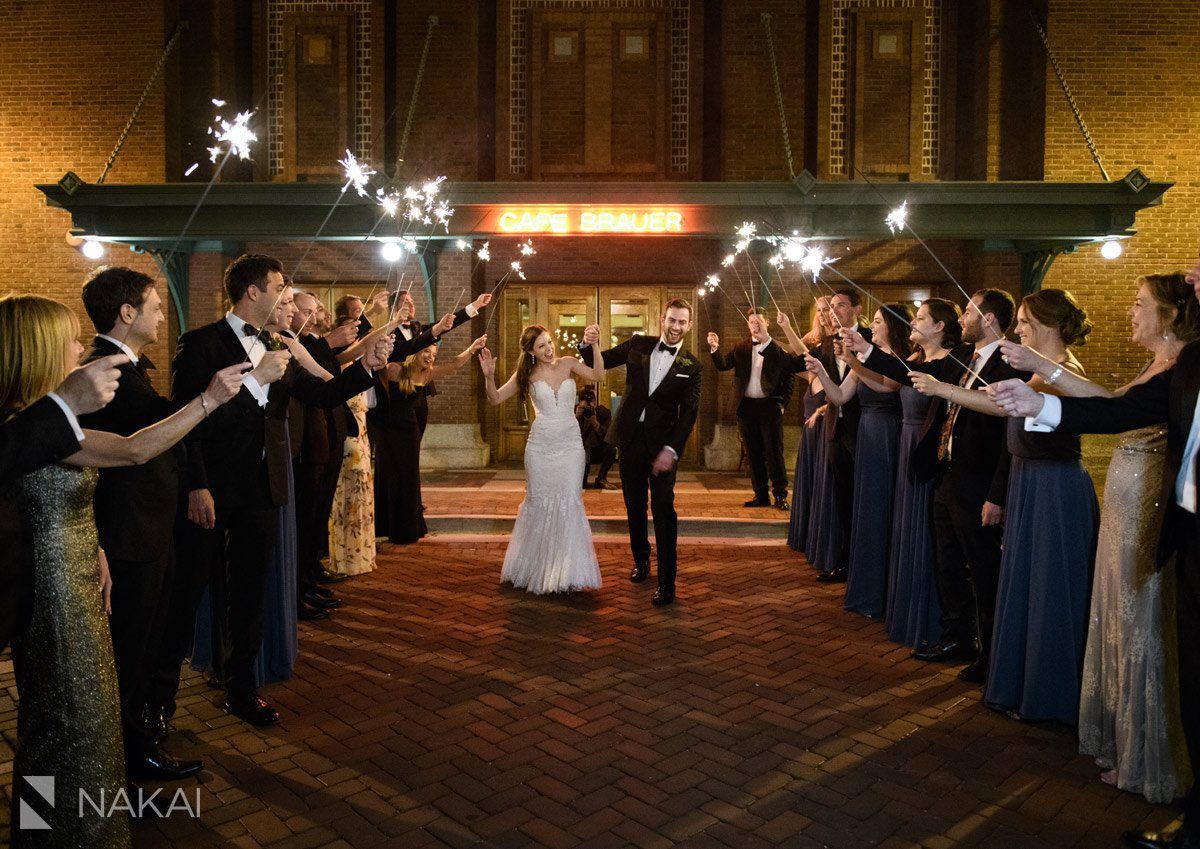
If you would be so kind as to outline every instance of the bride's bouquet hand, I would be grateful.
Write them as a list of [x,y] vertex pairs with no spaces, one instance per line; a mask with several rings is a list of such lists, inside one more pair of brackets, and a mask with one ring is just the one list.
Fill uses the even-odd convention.
[[479,353],[478,357],[482,373],[487,377],[494,377],[495,369],[495,360],[488,348],[484,347]]

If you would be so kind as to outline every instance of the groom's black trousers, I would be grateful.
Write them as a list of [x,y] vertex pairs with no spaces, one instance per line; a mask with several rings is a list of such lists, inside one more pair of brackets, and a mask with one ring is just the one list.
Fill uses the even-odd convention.
[[647,494],[649,490],[649,505],[653,515],[657,553],[657,571],[658,585],[674,590],[677,567],[676,548],[678,529],[677,514],[674,507],[674,491],[677,463],[668,471],[655,476],[651,474],[651,467],[662,446],[647,445],[644,426],[639,422],[629,443],[622,447],[619,460],[619,469],[628,520],[631,550],[636,562],[647,562],[650,558],[647,515]]

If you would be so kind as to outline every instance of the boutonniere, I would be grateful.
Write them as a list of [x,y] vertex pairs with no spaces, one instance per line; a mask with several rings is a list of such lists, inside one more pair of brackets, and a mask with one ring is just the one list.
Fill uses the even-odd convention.
[[279,351],[285,349],[285,345],[279,336],[272,332],[269,336],[269,340],[267,344],[267,348],[272,351]]
[[691,357],[687,355],[681,355],[677,357],[676,361],[680,366],[689,367],[695,365],[695,360]]

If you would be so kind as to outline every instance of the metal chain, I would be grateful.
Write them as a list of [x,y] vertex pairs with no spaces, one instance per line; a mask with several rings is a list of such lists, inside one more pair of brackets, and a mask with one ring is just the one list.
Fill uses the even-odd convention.
[[96,184],[103,184],[107,174],[121,151],[146,100],[152,88],[162,71],[182,32],[188,28],[187,20],[181,20],[177,25],[170,39],[165,46],[156,66],[119,137],[113,150],[108,158],[98,179]]
[[778,70],[771,25],[771,14],[764,12],[759,16],[765,31],[775,94],[781,127],[787,165],[790,177],[794,180],[796,176],[793,165],[789,132],[785,113],[780,80]]
[[398,149],[395,172],[399,173],[400,166],[403,161],[422,82],[433,32],[439,21],[437,16],[430,16],[427,20],[427,30],[410,102],[406,121]]
[[1102,179],[1107,182],[1110,178],[1105,168],[1078,106],[1075,100],[1057,59],[1049,43],[1047,34],[1039,19],[1032,10],[1028,10],[1029,16],[1043,44],[1045,51],[1069,105],[1089,151],[1100,172]]

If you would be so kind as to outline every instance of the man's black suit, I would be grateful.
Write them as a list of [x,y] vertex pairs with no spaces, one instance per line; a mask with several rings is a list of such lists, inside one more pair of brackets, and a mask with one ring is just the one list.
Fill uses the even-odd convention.
[[[57,462],[77,452],[81,447],[64,412],[52,398],[45,397],[0,423],[0,493],[4,492],[13,481],[40,468]],[[0,649],[19,631],[29,608],[25,593],[32,588],[24,578],[27,564],[23,561],[19,517],[11,502],[0,494]]]
[[[1200,776],[1200,513],[1191,513],[1178,505],[1175,488],[1189,434],[1200,425],[1194,418],[1200,387],[1200,343],[1193,342],[1182,349],[1174,368],[1126,391],[1120,398],[1061,398],[1062,413],[1058,431],[1077,433],[1115,433],[1164,422],[1169,426],[1160,502],[1164,507],[1164,519],[1157,549],[1157,566],[1169,568],[1173,558],[1177,576],[1176,617],[1178,636],[1178,673],[1182,721],[1193,773]],[[1200,838],[1200,782],[1195,782],[1184,804],[1185,820],[1180,832]],[[1200,481],[1200,468],[1193,471]]]
[[[949,458],[939,464],[932,514],[936,559],[935,574],[941,610],[942,641],[979,641],[981,656],[986,657],[991,642],[1001,557],[1002,524],[982,526],[982,510],[985,502],[1005,506],[1011,460],[1006,443],[1004,418],[961,408],[953,424],[953,448]],[[949,357],[904,365],[875,348],[864,363],[865,367],[910,386],[909,370],[927,373],[946,383],[959,384],[976,349],[971,343],[955,347]],[[977,375],[988,384],[1012,378],[1027,380],[1030,376],[1011,367],[995,348]],[[930,407],[930,425],[917,449],[926,464],[931,451],[935,459],[947,405],[940,402]]]
[[[101,470],[93,501],[100,544],[107,556],[112,582],[110,625],[120,697],[127,759],[145,758],[157,742],[142,717],[151,656],[150,647],[160,644],[174,567],[173,533],[177,509],[180,477],[186,461],[186,450],[181,442],[141,465]],[[136,365],[128,359],[119,366],[120,376],[116,395],[105,408],[80,418],[82,427],[127,436],[174,413],[179,406],[159,394],[152,385],[146,370],[153,367],[143,355]],[[106,338],[95,337],[86,362],[122,352],[120,348]]]
[[[373,377],[361,364],[350,367],[326,383],[312,376],[291,361],[283,378],[269,387],[269,403],[264,409],[244,386],[236,397],[218,409],[187,436],[188,463],[181,494],[208,488],[215,502],[216,528],[204,529],[187,519],[184,510],[177,525],[178,569],[168,613],[167,627],[148,698],[151,707],[161,707],[168,716],[173,713],[181,663],[191,649],[197,605],[216,570],[224,579],[225,603],[218,609],[227,610],[229,652],[224,664],[225,685],[232,699],[244,699],[254,690],[253,664],[260,646],[265,575],[277,533],[276,508],[286,502],[288,454],[283,429],[267,426],[267,415],[281,416],[291,395],[324,408],[333,408],[372,384]],[[173,400],[184,402],[200,393],[217,370],[247,360],[247,353],[226,318],[180,336],[173,366]]]
[[[823,436],[827,444],[826,459],[831,474],[833,492],[836,508],[841,519],[837,554],[833,562],[821,564],[827,572],[847,570],[853,521],[854,479],[854,462],[861,409],[857,397],[851,397],[844,405],[826,404],[823,422]],[[839,386],[850,372],[848,365],[841,374],[832,338],[826,338],[813,354],[824,366],[831,379]],[[795,373],[806,369],[804,357],[795,355],[773,344],[764,353],[764,359],[772,363],[777,360],[781,369]],[[870,342],[872,332],[866,327],[858,329],[865,339]]]
[[[767,502],[769,486],[777,499],[787,499],[788,478],[783,459],[783,413],[793,393],[794,373],[783,367],[779,358],[766,355],[769,349],[779,347],[770,339],[760,355],[755,353],[753,340],[744,340],[736,345],[727,356],[718,350],[711,353],[717,371],[734,370],[734,393],[737,415],[750,466],[751,480],[755,498]],[[760,383],[764,398],[750,397],[745,394],[751,378],[753,357],[762,356]]]
[[[650,391],[651,357],[660,340],[656,337],[635,336],[601,354],[606,369],[626,368],[626,389],[605,439],[620,450],[619,468],[629,527],[631,550],[636,563],[647,563],[650,557],[647,516],[647,489],[655,527],[658,584],[673,593],[677,568],[677,516],[674,506],[674,486],[678,463],[662,474],[651,475],[651,466],[662,449],[668,445],[679,459],[696,421],[701,387],[701,368],[696,358],[681,347],[665,375],[654,391]],[[584,362],[591,366],[594,357],[593,346],[581,346],[580,352]]]

